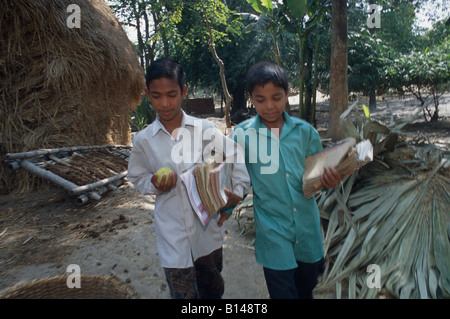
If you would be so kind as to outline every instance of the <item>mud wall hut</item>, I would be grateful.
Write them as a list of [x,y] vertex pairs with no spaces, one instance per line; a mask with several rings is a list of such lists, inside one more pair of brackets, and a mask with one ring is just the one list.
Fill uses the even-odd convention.
[[[0,144],[0,193],[7,193],[14,189],[26,190],[35,188],[40,183],[37,179],[25,172],[11,174],[6,171],[4,161],[6,153],[23,152],[38,149],[80,145],[131,144],[128,111],[140,102],[145,85],[144,72],[140,66],[136,52],[113,13],[103,0],[0,0]],[[70,27],[67,21],[75,11],[68,10],[69,4],[79,6],[79,27]]]

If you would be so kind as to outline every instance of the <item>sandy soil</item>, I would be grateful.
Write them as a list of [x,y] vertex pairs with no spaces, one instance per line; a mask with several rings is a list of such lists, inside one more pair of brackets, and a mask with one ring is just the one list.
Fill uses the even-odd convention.
[[[61,191],[50,186],[49,189],[34,193],[25,197],[16,197],[17,201],[12,202],[9,196],[0,197],[0,290],[21,281],[27,281],[55,275],[67,275],[67,265],[76,264],[80,266],[82,274],[97,275],[115,275],[132,286],[141,298],[170,298],[163,270],[159,264],[159,259],[156,249],[153,219],[154,196],[141,196],[128,181],[118,189],[109,193],[100,201],[79,207]],[[252,239],[245,236],[239,236],[240,230],[237,221],[231,218],[225,225],[228,230],[224,247],[224,267],[223,274],[226,284],[225,298],[268,298],[261,268],[255,261],[253,250],[249,249]]]
[[[79,207],[65,192],[50,185],[46,188],[25,196],[12,195],[0,197],[0,290],[22,281],[44,278],[55,275],[67,275],[67,265],[76,264],[80,266],[82,274],[97,275],[107,275],[114,274],[134,288],[141,298],[170,298],[163,270],[159,264],[159,259],[156,249],[153,219],[154,197],[141,195],[127,182],[116,190],[105,194],[102,200]],[[224,269],[225,291],[224,298],[268,298],[261,266],[256,263],[252,247],[252,237],[240,234],[242,229],[232,216],[224,225],[228,231],[224,246]],[[423,123],[422,117],[406,129],[414,134],[421,130],[431,141],[448,148],[450,141],[450,97],[448,93],[443,99],[440,108],[441,121],[434,123]],[[419,106],[414,99],[410,97],[405,99],[391,98],[387,102],[396,120],[407,117]],[[319,129],[322,133],[326,131],[327,105],[326,96],[319,104]],[[390,119],[391,113],[380,99],[378,110],[372,115],[381,119]],[[333,298],[333,293],[317,296],[319,298]],[[295,105],[295,96],[290,103]]]

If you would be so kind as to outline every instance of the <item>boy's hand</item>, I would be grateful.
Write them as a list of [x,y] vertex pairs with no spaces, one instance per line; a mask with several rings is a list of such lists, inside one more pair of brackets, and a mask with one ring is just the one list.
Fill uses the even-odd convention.
[[241,197],[230,192],[228,189],[224,188],[224,191],[228,199],[228,200],[224,208],[225,208],[236,205],[243,199]]
[[[232,193],[227,189],[225,187],[224,191],[228,198],[228,200],[226,204],[222,209],[222,210],[227,208],[233,206],[237,205],[242,199],[241,197]],[[218,226],[221,227],[223,224],[230,216],[228,213],[222,211],[221,210],[220,215],[218,222]]]
[[221,227],[226,220],[230,217],[226,212],[221,211],[220,214],[220,216],[217,224],[219,228],[220,227]]
[[167,183],[165,183],[166,175],[166,173],[162,175],[161,181],[160,183],[156,182],[158,177],[156,173],[152,175],[151,181],[156,188],[160,191],[165,192],[169,190],[176,185],[177,177],[176,173],[172,171],[169,175]]
[[321,182],[324,187],[328,189],[336,187],[340,182],[342,179],[342,177],[339,172],[335,169],[331,167],[332,168],[324,168],[324,172],[321,178]]

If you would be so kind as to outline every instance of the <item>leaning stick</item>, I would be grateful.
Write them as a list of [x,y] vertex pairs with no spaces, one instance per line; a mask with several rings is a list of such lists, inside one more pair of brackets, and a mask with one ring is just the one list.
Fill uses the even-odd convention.
[[64,152],[70,152],[88,150],[92,149],[113,148],[131,148],[131,146],[123,145],[103,145],[99,146],[86,146],[66,147],[51,149],[44,149],[26,152],[20,153],[10,153],[6,155],[6,160],[26,159],[28,158],[42,156],[47,155]]

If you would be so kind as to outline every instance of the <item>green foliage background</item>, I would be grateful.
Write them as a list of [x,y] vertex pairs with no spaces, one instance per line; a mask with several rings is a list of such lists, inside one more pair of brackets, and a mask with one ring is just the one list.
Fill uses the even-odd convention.
[[[330,0],[286,0],[280,1],[258,0],[204,0],[208,20],[212,30],[217,52],[225,64],[225,73],[229,90],[233,97],[232,113],[246,107],[245,74],[251,65],[260,60],[273,60],[283,65],[290,77],[292,88],[300,94],[300,116],[314,124],[314,96],[317,90],[328,94],[331,50],[331,19],[332,9]],[[427,12],[429,20],[435,22],[433,28],[427,31],[420,28],[417,23],[418,10],[429,5],[437,5],[443,1],[382,0],[378,1],[350,0],[348,4],[348,76],[349,92],[368,95],[377,91],[412,92],[423,102],[427,94],[438,101],[434,104],[437,109],[439,96],[448,88],[450,61],[448,54],[450,29],[449,8],[436,7],[439,12]],[[127,26],[141,26],[136,45],[144,69],[157,57],[169,55],[180,61],[186,70],[188,82],[192,92],[202,89],[220,96],[221,86],[218,67],[208,49],[208,35],[205,23],[205,17],[198,2],[193,0],[116,0],[109,3],[121,22]],[[381,5],[381,28],[368,28],[367,24],[369,3]],[[427,119],[433,121],[433,113]]]

